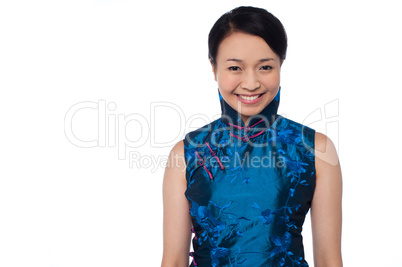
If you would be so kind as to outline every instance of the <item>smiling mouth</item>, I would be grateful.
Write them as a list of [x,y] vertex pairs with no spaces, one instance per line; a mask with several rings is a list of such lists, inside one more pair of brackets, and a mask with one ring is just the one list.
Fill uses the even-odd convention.
[[262,94],[246,95],[235,94],[239,97],[239,98],[250,101],[254,100],[258,98],[264,94],[263,92]]

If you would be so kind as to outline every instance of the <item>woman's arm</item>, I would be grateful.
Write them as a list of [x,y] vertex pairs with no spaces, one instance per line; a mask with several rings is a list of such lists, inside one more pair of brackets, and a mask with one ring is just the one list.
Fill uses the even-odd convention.
[[184,194],[187,186],[185,173],[184,146],[183,141],[179,141],[171,150],[164,175],[163,186],[163,250],[162,267],[189,267],[189,253],[191,237],[191,232],[192,224],[189,212],[189,203]]
[[316,132],[315,137],[315,156],[316,178],[316,185],[311,207],[311,220],[313,240],[314,263],[315,267],[342,267],[341,244],[342,212],[342,178],[340,165],[335,147],[332,141],[324,134]]

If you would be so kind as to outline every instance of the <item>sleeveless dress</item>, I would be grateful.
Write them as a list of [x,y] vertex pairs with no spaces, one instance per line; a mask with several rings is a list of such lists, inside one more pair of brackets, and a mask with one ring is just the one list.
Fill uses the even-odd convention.
[[189,253],[192,258],[190,266],[206,267],[213,266],[253,267],[266,266],[309,266],[304,257],[302,228],[306,215],[310,208],[314,192],[316,180],[314,146],[315,130],[277,114],[281,89],[280,86],[276,97],[259,114],[252,116],[249,126],[245,126],[239,115],[222,97],[218,89],[222,113],[222,117],[185,135],[184,146],[187,186],[185,195],[189,202],[193,236],[192,243],[194,251]]

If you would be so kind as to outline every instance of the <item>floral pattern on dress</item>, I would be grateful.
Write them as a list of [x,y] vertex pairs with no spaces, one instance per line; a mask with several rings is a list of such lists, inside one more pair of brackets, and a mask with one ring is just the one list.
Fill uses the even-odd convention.
[[[262,127],[248,128],[241,124],[236,128],[231,127],[223,117],[187,134],[184,140],[185,156],[187,167],[186,171],[187,187],[185,194],[190,204],[190,213],[193,224],[194,237],[192,241],[194,252],[190,253],[193,258],[191,265],[200,267],[213,266],[236,266],[240,267],[255,266],[272,266],[307,267],[308,263],[304,260],[304,251],[301,232],[305,217],[310,208],[315,186],[315,166],[314,143],[315,131],[311,128],[276,114],[280,90],[275,99],[262,113],[266,117],[274,115],[275,120]],[[261,159],[268,156],[275,164],[257,167],[245,164],[250,157]],[[234,121],[239,121],[231,107],[219,96],[223,115],[228,115]],[[243,138],[246,134],[253,138]],[[267,145],[259,147],[253,144]]]

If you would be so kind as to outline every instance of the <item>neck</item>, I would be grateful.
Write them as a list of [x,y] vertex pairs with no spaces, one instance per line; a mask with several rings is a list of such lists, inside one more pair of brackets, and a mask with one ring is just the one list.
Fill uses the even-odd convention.
[[245,126],[249,126],[250,122],[249,124],[251,117],[249,116],[247,116],[240,114],[241,119],[243,123]]

